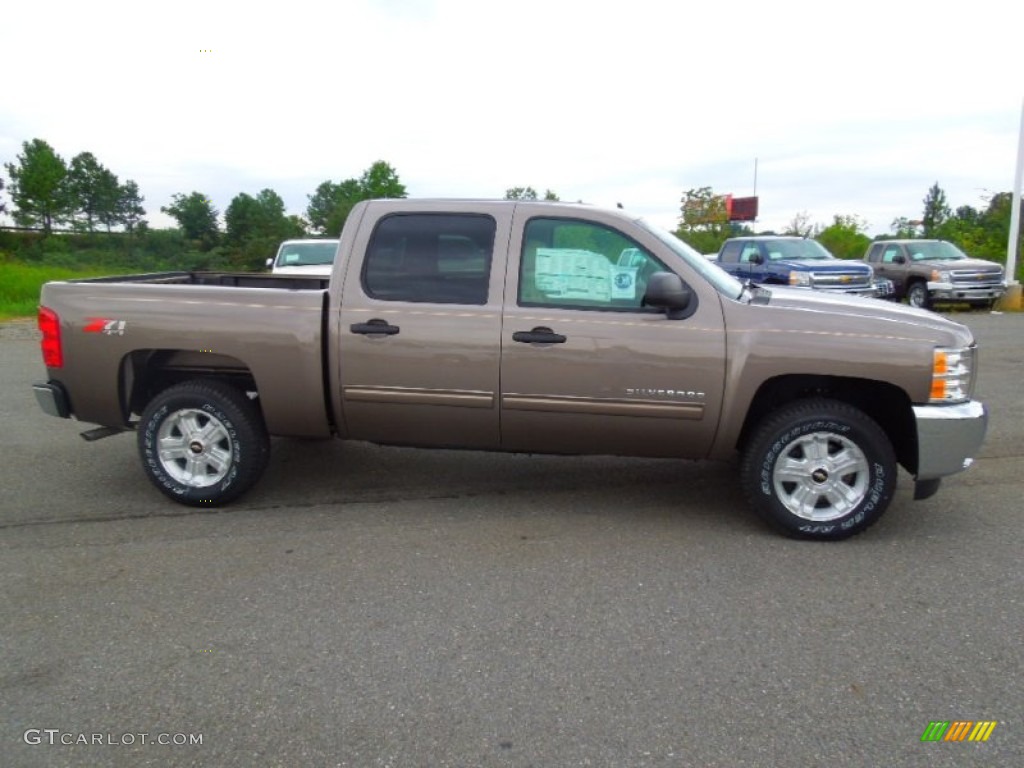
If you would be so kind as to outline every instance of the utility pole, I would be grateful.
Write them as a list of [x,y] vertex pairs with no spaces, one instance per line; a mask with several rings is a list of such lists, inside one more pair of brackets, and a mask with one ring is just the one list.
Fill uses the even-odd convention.
[[1020,126],[1017,162],[1012,200],[1009,238],[1007,248],[1006,276],[1009,286],[1003,305],[1006,309],[1021,309],[1021,285],[1016,279],[1016,272],[1017,246],[1020,229],[1021,196],[1022,178],[1024,174],[1024,99],[1022,99],[1021,121]]

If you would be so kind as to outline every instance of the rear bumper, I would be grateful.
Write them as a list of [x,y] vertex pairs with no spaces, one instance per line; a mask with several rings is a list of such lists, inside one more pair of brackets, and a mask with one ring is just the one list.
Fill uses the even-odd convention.
[[70,403],[64,388],[58,382],[49,382],[45,383],[35,383],[32,388],[39,405],[44,412],[52,416],[63,418],[69,418],[71,414]]
[[926,405],[913,407],[917,430],[918,454],[918,464],[916,478],[917,482],[933,480],[960,472],[970,467],[983,441],[987,427],[987,410],[981,402],[970,401],[955,405]]

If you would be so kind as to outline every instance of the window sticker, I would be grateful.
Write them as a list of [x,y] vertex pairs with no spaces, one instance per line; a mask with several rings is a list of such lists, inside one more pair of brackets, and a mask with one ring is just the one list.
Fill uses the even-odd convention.
[[551,298],[585,300],[596,302],[609,302],[612,296],[612,266],[602,254],[580,249],[537,248],[536,255],[535,279],[537,288]]
[[638,267],[611,266],[611,299],[627,299],[632,300],[636,298],[637,290],[637,285],[636,276]]

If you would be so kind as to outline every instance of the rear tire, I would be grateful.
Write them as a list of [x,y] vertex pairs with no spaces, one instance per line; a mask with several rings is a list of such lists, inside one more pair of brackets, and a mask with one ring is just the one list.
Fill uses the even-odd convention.
[[839,540],[864,531],[881,517],[890,503],[896,487],[897,467],[893,448],[887,436],[875,421],[859,410],[843,402],[825,399],[814,399],[794,403],[768,415],[755,430],[744,453],[740,468],[741,484],[756,511],[789,535],[820,540]]
[[145,407],[137,432],[137,443],[144,470],[151,481],[161,492],[176,502],[192,506],[216,506],[228,503],[249,489],[260,478],[269,458],[269,440],[260,412],[244,393],[222,382],[195,380],[172,386],[159,394]]

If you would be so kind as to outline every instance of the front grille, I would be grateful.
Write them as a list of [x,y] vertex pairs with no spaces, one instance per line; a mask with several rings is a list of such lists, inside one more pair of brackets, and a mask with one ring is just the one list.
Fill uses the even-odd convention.
[[964,288],[977,287],[997,287],[1002,285],[1002,271],[955,270],[950,273],[953,285]]
[[816,288],[848,290],[863,288],[869,288],[871,284],[870,276],[860,271],[846,271],[842,272],[811,273],[812,285]]

